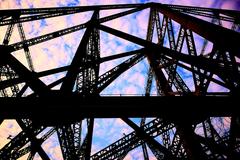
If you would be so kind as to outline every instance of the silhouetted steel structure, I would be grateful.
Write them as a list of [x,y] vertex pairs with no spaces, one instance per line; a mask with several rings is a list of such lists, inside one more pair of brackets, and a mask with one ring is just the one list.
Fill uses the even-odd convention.
[[[90,159],[95,160],[108,159],[124,159],[131,150],[142,145],[144,159],[149,160],[149,149],[157,159],[171,160],[180,159],[240,159],[240,116],[231,109],[234,99],[228,99],[240,95],[240,66],[239,62],[240,54],[240,35],[239,31],[240,17],[240,11],[163,4],[157,3],[149,3],[145,4],[128,4],[50,8],[0,10],[0,26],[7,26],[7,31],[0,49],[1,53],[0,62],[1,66],[0,87],[2,97],[29,97],[27,98],[1,99],[1,122],[6,118],[15,118],[23,130],[0,150],[0,160],[17,159],[29,153],[28,160],[33,159],[37,152],[43,160],[51,159],[40,145],[56,132],[64,160]],[[34,63],[31,58],[29,47],[55,38],[81,30],[86,29],[70,65],[39,72],[34,72]],[[145,89],[147,93],[142,97],[101,97],[100,93],[120,75],[145,58],[147,59],[150,65]],[[78,13],[88,11],[93,11],[92,17],[88,22],[33,38],[26,39],[22,23],[37,20]],[[117,141],[92,155],[91,150],[94,125],[94,119],[102,117],[119,117],[134,130]],[[150,9],[146,40],[103,25],[102,23],[134,13],[139,12],[146,9]],[[140,49],[106,57],[100,57],[100,30],[142,46]],[[181,103],[188,107],[193,105],[185,104],[187,99],[179,99],[173,96],[184,96],[196,100],[202,107],[189,108],[187,121],[181,117],[188,114],[178,115],[179,107],[171,108],[166,111],[158,109],[158,104],[164,108],[168,105],[173,106],[172,101]],[[132,57],[99,76],[100,64],[127,56]],[[48,85],[42,82],[39,78],[58,73],[67,71],[66,76]],[[193,91],[189,86],[178,71],[178,66],[191,72],[194,84]],[[11,53],[22,49],[24,50],[28,64],[28,68],[18,61]],[[227,92],[207,92],[211,81],[227,89]],[[9,44],[13,29],[17,25],[21,41],[13,44]],[[103,18],[99,16],[99,12],[112,9],[129,9]],[[138,117],[154,116],[158,118],[146,123],[146,118],[142,118],[139,126],[127,117]],[[200,53],[197,53],[194,33],[204,38]],[[203,99],[197,99],[196,96],[212,96],[208,105],[212,105],[213,110],[204,104]],[[153,98],[151,94],[152,82],[155,76],[158,96]],[[82,140],[82,122],[86,118],[87,132]],[[229,102],[228,111],[217,108],[220,103],[226,104],[224,100]],[[224,126],[223,117],[213,118],[213,116],[229,116],[229,126]],[[212,50],[206,54],[206,46],[210,41],[213,45]],[[157,43],[153,43],[154,29],[157,33]],[[49,126],[52,127],[40,137],[36,137]],[[174,32],[173,21],[180,26],[178,30]],[[30,94],[24,94],[28,87],[34,92]],[[187,53],[181,52],[186,41]],[[52,90],[52,88],[60,84],[60,90]],[[32,105],[38,105],[39,109],[34,109]],[[226,21],[229,26],[222,27]],[[142,107],[135,104],[142,103]],[[220,133],[223,128],[224,134]],[[159,136],[160,140],[154,138]],[[222,129],[219,124],[223,125]],[[175,110],[174,114],[171,110]],[[201,131],[197,131],[200,127]]]

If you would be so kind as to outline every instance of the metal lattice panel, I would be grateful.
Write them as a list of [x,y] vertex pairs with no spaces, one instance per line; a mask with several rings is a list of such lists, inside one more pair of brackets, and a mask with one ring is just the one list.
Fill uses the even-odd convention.
[[[228,116],[230,120],[227,126],[222,121],[224,117],[212,118],[219,115],[217,111],[213,112],[206,108],[197,110],[189,109],[192,114],[185,120],[182,115],[174,114],[169,111],[160,114],[158,106],[165,107],[179,96],[193,98],[199,96],[229,98],[240,95],[240,48],[238,42],[240,38],[239,28],[240,24],[240,11],[163,4],[159,3],[148,3],[144,4],[129,4],[69,7],[26,9],[0,10],[0,26],[7,26],[5,35],[0,49],[2,53],[0,60],[0,97],[17,97],[10,106],[6,106],[9,102],[2,98],[1,122],[6,118],[15,118],[17,123],[22,130],[0,149],[0,160],[17,159],[27,155],[27,160],[34,159],[37,154],[44,160],[52,159],[41,145],[56,133],[63,160],[91,159],[114,159],[123,160],[131,151],[140,146],[145,160],[150,159],[149,153],[153,154],[156,159],[240,159],[240,126],[239,113],[227,112],[221,116]],[[86,29],[69,65],[54,68],[37,72],[34,65],[35,63],[31,56],[30,47],[79,31]],[[142,100],[130,98],[126,95],[121,97],[104,97],[101,93],[122,75],[144,61],[148,62],[146,84],[141,84],[144,91]],[[102,117],[119,117],[133,132],[124,135],[118,140],[93,154],[91,151],[93,147],[93,143],[95,118]],[[51,18],[87,12],[92,11],[91,17],[87,22],[32,38],[27,38],[24,31],[24,23]],[[104,23],[145,10],[149,10],[148,24],[145,39],[108,26]],[[101,48],[102,32],[109,34],[128,41],[141,48],[103,57]],[[126,58],[121,63],[100,74],[100,64]],[[41,78],[47,76],[51,76],[63,72],[67,72],[63,77],[46,84]],[[24,66],[17,58],[13,56],[13,52],[24,50],[26,61],[28,66]],[[19,42],[10,43],[16,26],[18,30],[20,38]],[[104,17],[100,16],[102,12],[116,9],[126,9]],[[210,90],[212,83],[222,87],[221,91],[214,92]],[[139,125],[127,117],[143,117]],[[188,72],[193,83],[189,84],[183,71]],[[157,117],[147,124],[145,116]],[[197,36],[202,37],[202,45],[196,43]],[[42,106],[37,112],[33,111],[35,104]],[[231,24],[229,28],[222,26],[225,21]],[[157,96],[153,96],[152,92],[154,84]],[[71,100],[78,103],[75,105],[65,102]],[[144,107],[138,107],[135,102],[141,102]],[[46,103],[46,99],[59,102],[53,103]],[[18,103],[22,103],[26,107],[18,108]],[[211,43],[212,47],[209,52],[206,47]],[[49,125],[52,128],[45,132]],[[210,21],[202,20],[209,17]],[[52,89],[59,85],[59,89]],[[87,122],[84,128],[83,122]],[[161,99],[163,97],[172,99]],[[157,39],[156,44],[153,38]]]

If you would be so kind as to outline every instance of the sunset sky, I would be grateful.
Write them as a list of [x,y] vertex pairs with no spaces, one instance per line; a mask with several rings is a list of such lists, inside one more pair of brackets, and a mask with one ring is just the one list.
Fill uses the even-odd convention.
[[[29,0],[0,0],[0,10],[9,9],[36,8],[51,7],[83,6],[90,5],[137,3],[158,2],[167,4],[190,5],[188,6],[208,7],[230,9],[239,10],[240,6],[240,0],[166,0],[158,1],[130,0],[93,0],[89,1],[85,0]],[[69,65],[79,44],[85,30],[82,30],[30,47],[30,51],[33,61],[34,68],[37,72],[58,67]],[[101,93],[102,95],[107,94],[144,94],[147,74],[149,68],[146,59],[127,71],[118,78]],[[27,38],[28,39],[56,31],[62,29],[83,23],[88,21],[93,12],[86,12],[70,15],[23,23],[23,27]],[[95,119],[92,153],[96,152],[120,138],[125,134],[129,133],[133,130],[125,124],[121,119]],[[149,16],[149,9],[111,21],[104,23],[104,25],[109,26],[127,33],[146,39],[147,27],[147,23]],[[101,31],[101,57],[107,56],[141,48],[140,46],[134,44]],[[6,138],[10,135],[14,136],[20,132],[21,128],[16,124],[15,120],[5,120],[0,127],[0,149],[10,140]],[[61,160],[62,158],[56,133],[41,145],[50,157],[55,160]],[[129,58],[127,57],[101,64],[100,69],[100,75]],[[194,88],[191,74],[185,70],[179,70],[184,80],[192,91]],[[132,151],[126,156],[125,160],[136,160],[141,159],[142,155],[141,148],[138,148]],[[57,74],[41,78],[44,83],[49,84],[65,75],[66,73]],[[28,67],[23,49],[13,53],[16,58]],[[16,25],[9,44],[13,44],[20,41],[20,37]],[[100,11],[100,17],[104,17],[113,13],[117,13],[123,10]],[[226,91],[226,89],[213,84],[209,87],[209,91]],[[0,29],[0,43],[3,41],[7,26],[2,26]],[[155,82],[153,84],[152,93],[156,94]],[[195,44],[201,44],[202,40],[199,39]],[[141,119],[134,119],[134,122],[139,123]],[[37,154],[35,157],[36,160],[41,159]],[[155,159],[150,151],[151,160]],[[29,88],[26,94],[31,92]],[[21,159],[27,159],[27,155]],[[156,42],[156,37],[152,39]],[[207,49],[210,50],[210,44]],[[176,31],[177,27],[173,29]],[[229,24],[223,24],[227,26]],[[56,89],[60,87],[58,85]]]

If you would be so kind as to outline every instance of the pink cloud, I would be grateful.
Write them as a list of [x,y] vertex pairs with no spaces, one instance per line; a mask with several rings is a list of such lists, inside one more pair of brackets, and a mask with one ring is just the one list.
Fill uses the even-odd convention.
[[148,23],[145,22],[148,22],[150,9],[146,9],[138,13],[136,17],[137,24],[138,28],[137,26],[138,31],[137,33],[138,35],[136,36],[142,37],[140,38],[146,39],[146,38]]
[[126,123],[119,118],[117,118],[115,122],[118,126],[126,126]]
[[228,0],[226,1],[222,1],[223,3],[221,7],[221,8],[226,9],[230,9],[239,10],[239,7],[238,9],[240,1],[238,0]]
[[28,158],[29,154],[29,153],[20,158],[17,160],[26,160]]
[[209,86],[207,91],[210,92],[223,92],[230,91],[224,87],[221,86],[213,82],[210,82]]
[[[63,63],[69,61],[69,53],[64,52],[64,44],[66,43],[74,48],[71,51],[75,51],[81,38],[83,32],[78,32],[44,43],[38,45],[30,48],[31,53],[36,71],[40,71],[60,66],[60,62]],[[36,21],[23,24],[27,39],[28,38],[35,37],[36,35],[30,33],[32,26],[36,34],[39,30],[39,35],[49,33],[58,29],[62,29],[73,25],[87,21],[89,18],[88,14],[83,13],[70,17],[70,23],[67,22],[66,17],[51,18],[46,20],[48,26],[40,28],[40,21]],[[137,15],[135,20],[132,20],[129,16],[109,22],[108,25],[119,30],[141,37],[145,40],[148,16],[148,12],[147,10]],[[107,134],[106,131],[109,131],[113,136],[109,138],[109,143],[114,141],[118,138],[122,136],[122,133],[128,133],[132,130],[119,119],[113,120],[103,120],[103,123],[95,123],[96,135],[102,137]],[[123,93],[133,94],[138,93],[139,87],[144,88],[141,85],[145,83],[144,75],[140,72],[143,68],[138,67],[136,73],[132,75],[124,75],[122,81],[128,81],[128,83],[136,84],[138,85],[131,85],[127,88],[123,88],[119,90],[115,90],[114,93]],[[28,8],[31,4],[35,7],[53,7],[57,6],[59,1],[39,0],[32,1],[28,0],[22,0],[21,6],[17,5],[16,1],[0,1],[0,9],[15,8]],[[118,39],[111,35],[107,35],[106,38],[101,41],[101,46],[102,56],[105,56],[123,52],[124,51],[124,47],[130,44],[128,41],[122,40],[123,45],[119,46],[110,41]],[[20,130],[15,121],[7,120],[9,121],[4,121],[0,128],[0,143],[1,147],[8,142],[7,138],[8,134],[16,135]],[[55,139],[50,139],[44,143],[44,149],[50,154],[57,159],[62,159],[59,146],[55,148],[54,143]],[[216,1],[203,1],[173,0],[173,3],[177,4],[209,7]],[[101,1],[94,0],[90,2],[86,0],[82,0],[78,5],[99,4],[103,4],[126,3],[126,2],[115,0],[99,0]],[[131,153],[126,156],[128,160],[142,157],[141,150],[135,150]],[[222,8],[236,8],[237,0],[230,0],[228,1],[224,1]],[[15,53],[15,56],[26,66],[27,66],[24,52],[20,51]],[[14,35],[11,39],[11,43],[21,41],[15,26]],[[0,27],[0,31],[1,43],[5,33],[6,27]],[[102,70],[113,67],[116,63],[111,62],[107,65],[103,65]],[[216,91],[220,90],[222,89],[212,83],[210,89]],[[49,52],[51,53],[51,57],[42,51],[43,48],[49,48]],[[117,11],[111,11],[101,14],[105,16],[113,13]],[[95,151],[101,148],[97,145],[93,145],[93,150]],[[53,78],[45,78],[44,81],[48,82],[53,81]],[[107,126],[109,123],[113,123],[112,129],[109,130]],[[193,85],[192,80],[188,79],[187,80],[188,85]],[[66,5],[68,1],[61,1],[62,4]],[[135,0],[128,1],[134,3],[139,2]],[[167,0],[163,0],[162,3],[170,2]],[[224,120],[226,127],[229,123]],[[35,159],[40,159],[38,155]],[[155,159],[152,155],[150,159]],[[130,21],[135,21],[134,23],[130,23]],[[107,44],[107,46],[102,44]]]
[[140,86],[146,83],[146,76],[144,75],[140,72],[137,72],[135,73],[129,77],[128,82],[131,83],[135,84],[136,85]]
[[143,156],[142,151],[140,151],[140,147],[138,147],[138,148],[131,151],[130,151],[124,160],[128,160],[141,159]]
[[0,8],[3,9],[13,8],[17,8],[20,6],[17,5],[17,1],[1,1],[0,4]]
[[1,148],[6,144],[11,141],[10,140],[10,139],[7,138],[10,136],[11,136],[11,138],[15,137],[16,135],[22,131],[22,130],[15,120],[4,120],[1,125],[0,128],[0,148]]
[[55,133],[45,141],[42,145],[43,148],[45,152],[49,155],[52,155],[50,156],[54,158],[51,159],[56,160],[63,160],[62,154],[59,143],[57,135],[57,133]]
[[195,133],[199,135],[204,136],[204,133],[202,124],[201,123],[197,125],[195,129]]

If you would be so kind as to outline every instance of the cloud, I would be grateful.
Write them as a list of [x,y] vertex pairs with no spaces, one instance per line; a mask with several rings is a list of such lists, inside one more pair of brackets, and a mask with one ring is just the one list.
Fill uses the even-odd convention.
[[213,82],[210,82],[209,86],[207,91],[210,92],[229,92],[229,90],[224,87],[221,86]]
[[42,145],[42,146],[44,150],[48,155],[51,160],[63,160],[62,153],[61,151],[59,142],[58,137],[56,131],[52,136],[47,139]]
[[1,148],[6,144],[11,141],[10,140],[8,137],[11,136],[9,137],[14,138],[17,134],[21,132],[21,128],[20,127],[15,120],[4,120],[1,125],[0,128],[0,148]]
[[224,9],[228,9],[239,10],[240,4],[239,6],[240,0],[228,0],[226,1],[222,1],[222,3],[221,8]]
[[143,157],[143,153],[141,149],[142,149],[140,145],[139,147],[136,148],[128,153],[128,154],[124,159],[124,160],[128,160],[141,159]]
[[29,154],[29,153],[20,158],[17,160],[26,160],[28,158]]
[[[32,57],[36,70],[39,71],[61,66],[66,62],[70,61],[69,57],[74,54],[77,47],[71,47],[78,45],[79,41],[76,41],[78,35],[75,36],[69,35],[49,41],[47,46],[46,43],[40,44],[35,47],[30,47]],[[52,31],[65,28],[77,23],[78,22],[82,23],[89,20],[91,14],[85,13],[81,13],[81,14],[65,16],[54,18],[47,19],[43,21],[41,20],[36,21],[27,23],[24,23],[24,28],[26,31],[26,36],[29,38],[52,32]],[[149,9],[145,9],[144,11],[119,18],[105,23],[112,27],[145,39],[146,34],[147,24]],[[18,4],[7,4],[11,7],[15,6],[19,7],[19,4],[31,6],[36,7],[51,7],[59,5],[64,6],[71,4],[80,5],[109,4],[120,3],[117,1],[92,1],[88,3],[85,1],[80,1],[78,4],[77,1],[61,1],[61,3],[57,1],[50,2],[45,0],[43,1],[35,1],[31,3],[30,1],[22,1]],[[117,52],[126,50],[126,49],[130,42],[124,40],[118,44],[119,40],[115,37],[111,35],[104,34],[101,38],[102,38],[101,44],[101,48],[102,56],[109,54],[113,54]],[[194,6],[203,6],[208,7],[213,5],[215,1],[210,1],[202,3],[196,1],[174,0],[169,3],[186,5],[186,4]],[[110,69],[118,63],[109,62],[108,64],[101,67],[100,73],[104,73],[108,68]],[[116,13],[116,11],[110,10],[108,11],[104,11],[100,16],[106,16],[110,14]],[[218,4],[225,8],[230,7],[234,1],[230,1],[232,2]],[[24,63],[24,56],[22,53],[20,59],[26,66],[26,59]],[[140,1],[128,1],[127,3],[136,3]],[[49,48],[49,50],[44,50],[45,48]],[[140,26],[138,27],[131,27],[133,26]],[[70,56],[67,54],[65,53],[70,53]],[[199,44],[199,41],[195,42]],[[47,61],[48,65],[45,65]],[[164,3],[168,1],[163,1]],[[125,91],[129,91],[129,89]]]
[[103,148],[111,144],[125,135],[123,134],[127,134],[133,131],[133,130],[120,119],[116,118],[102,118],[100,119],[95,119],[94,122],[95,122],[94,125],[93,144],[92,153],[93,154]]
[[[83,30],[31,47],[30,48],[31,54],[36,71],[41,71],[70,64],[71,59],[74,55],[84,32]],[[91,16],[92,12],[86,12],[73,15],[64,16],[31,22],[22,23],[27,39],[35,37],[82,23],[88,21]],[[107,88],[102,93],[125,94],[133,94],[144,93],[144,89],[148,67],[146,60],[144,60],[125,73]],[[122,137],[124,132],[126,134],[133,130],[119,119],[96,119],[94,127],[94,143],[92,149],[92,153],[113,142]],[[59,6],[81,6],[101,4],[137,3],[142,2],[139,0],[129,0],[125,1],[113,0],[94,0],[90,1],[84,0],[79,1],[69,0],[56,1],[42,0],[33,0],[35,1],[25,0],[7,1],[0,1],[0,9],[27,8],[54,7]],[[147,30],[149,9],[145,9],[144,11],[130,15],[105,23],[106,25],[145,39]],[[138,46],[109,34],[101,33],[101,55],[102,57],[124,52],[131,50],[138,49]],[[222,8],[229,9],[239,9],[239,0],[230,0],[226,1],[222,0],[194,1],[184,0],[162,0],[161,3],[169,3],[194,6]],[[5,120],[0,127],[0,148],[9,141],[7,138],[9,134],[14,136],[21,131],[21,130],[14,120]],[[55,134],[43,144],[44,150],[54,159],[61,159],[61,152],[57,142],[57,136]],[[101,74],[122,62],[124,58],[123,59],[109,62],[101,65]],[[140,159],[142,152],[140,147],[126,156],[126,159]],[[27,63],[23,50],[13,53],[26,67]],[[19,34],[16,25],[11,38],[10,44],[20,41]],[[48,84],[64,75],[60,74],[50,77],[42,78],[42,81]],[[223,88],[211,83],[208,91],[225,91]],[[187,77],[187,72],[183,71],[182,74],[186,76],[185,81],[189,86],[193,86],[192,77]],[[0,41],[2,42],[7,28],[5,26],[0,28]],[[109,10],[101,13],[101,17],[118,12],[117,11]],[[155,82],[153,82],[153,88],[152,93],[156,93],[156,88],[154,91]],[[226,126],[228,125],[227,120],[222,120]],[[200,44],[202,40],[198,40],[195,44]],[[229,27],[228,23],[223,25]],[[150,159],[154,159],[152,154]],[[40,159],[38,155],[35,159]],[[155,0],[154,2],[159,2],[159,0]],[[125,10],[117,10],[121,12]]]

